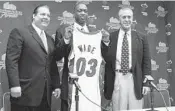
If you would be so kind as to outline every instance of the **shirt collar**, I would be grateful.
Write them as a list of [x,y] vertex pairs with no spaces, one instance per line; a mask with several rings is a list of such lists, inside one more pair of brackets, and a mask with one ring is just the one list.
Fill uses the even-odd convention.
[[35,30],[40,37],[40,35],[42,30],[39,28],[33,23],[32,24],[32,25]]
[[84,26],[82,26],[75,22],[74,24],[74,28],[79,28],[79,29],[83,28],[86,29],[87,27],[86,23]]
[[[123,36],[125,33],[125,31],[124,30],[120,28],[119,33],[121,33]],[[127,34],[128,36],[131,35],[131,29],[127,31]]]

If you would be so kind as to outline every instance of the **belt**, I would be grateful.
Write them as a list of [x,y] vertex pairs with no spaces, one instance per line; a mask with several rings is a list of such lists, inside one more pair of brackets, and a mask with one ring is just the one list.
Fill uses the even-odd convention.
[[[121,69],[117,69],[114,71],[122,73],[125,72]],[[128,70],[126,71],[132,73],[132,69],[130,69]]]

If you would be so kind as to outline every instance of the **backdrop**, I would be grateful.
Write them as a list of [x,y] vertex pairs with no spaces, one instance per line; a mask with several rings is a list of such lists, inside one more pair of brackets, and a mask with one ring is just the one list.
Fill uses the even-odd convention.
[[[175,20],[175,7],[174,9],[175,2],[171,1],[130,1],[132,2],[124,1],[95,1],[89,0],[85,2],[88,4],[89,12],[89,17],[88,21],[91,26],[100,29],[104,28],[110,32],[116,30],[120,27],[117,15],[118,11],[120,7],[129,7],[133,9],[134,13],[134,22],[133,29],[146,34],[150,47],[151,58],[152,68],[152,74],[154,78],[154,82],[163,94],[166,100],[171,102],[171,105],[175,105],[175,87],[173,86],[175,78],[174,75],[175,75],[173,71],[175,68],[173,61],[175,61],[175,50],[173,50],[175,40],[174,35],[173,28],[175,28],[175,22],[172,21]],[[10,31],[14,28],[23,26],[31,23],[32,14],[33,10],[37,5],[42,4],[46,4],[50,7],[51,11],[51,22],[47,31],[53,38],[57,28],[62,24],[71,23],[73,19],[73,11],[74,5],[77,1],[68,1],[56,0],[54,1],[0,1],[0,63],[0,111],[2,110],[3,103],[2,102],[2,97],[4,93],[9,91],[5,68],[5,62],[4,64],[5,56],[6,46]],[[156,92],[154,98],[156,106],[163,106],[162,98],[158,95],[160,94]],[[59,100],[53,99],[53,104],[52,111],[59,111]],[[150,107],[150,100],[148,96],[145,99],[145,107]],[[62,60],[58,65],[60,72],[62,69]],[[103,106],[106,106],[105,99],[102,97]],[[6,96],[6,101],[7,107],[9,103],[8,96]]]

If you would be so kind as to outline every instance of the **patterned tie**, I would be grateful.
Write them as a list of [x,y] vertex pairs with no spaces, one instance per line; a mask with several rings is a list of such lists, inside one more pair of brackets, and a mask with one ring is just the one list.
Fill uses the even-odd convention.
[[127,36],[127,33],[125,33],[122,44],[122,49],[121,62],[121,69],[123,74],[126,75],[128,73],[129,67],[129,48]]
[[48,52],[48,50],[47,39],[44,32],[45,31],[41,31],[40,37],[42,41],[47,52]]

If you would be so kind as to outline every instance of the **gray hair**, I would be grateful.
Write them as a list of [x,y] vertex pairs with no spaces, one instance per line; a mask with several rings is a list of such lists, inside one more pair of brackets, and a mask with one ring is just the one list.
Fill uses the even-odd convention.
[[121,8],[118,13],[119,18],[122,14],[124,10],[129,10],[132,14],[133,16],[133,10],[131,8],[125,7],[127,8]]

